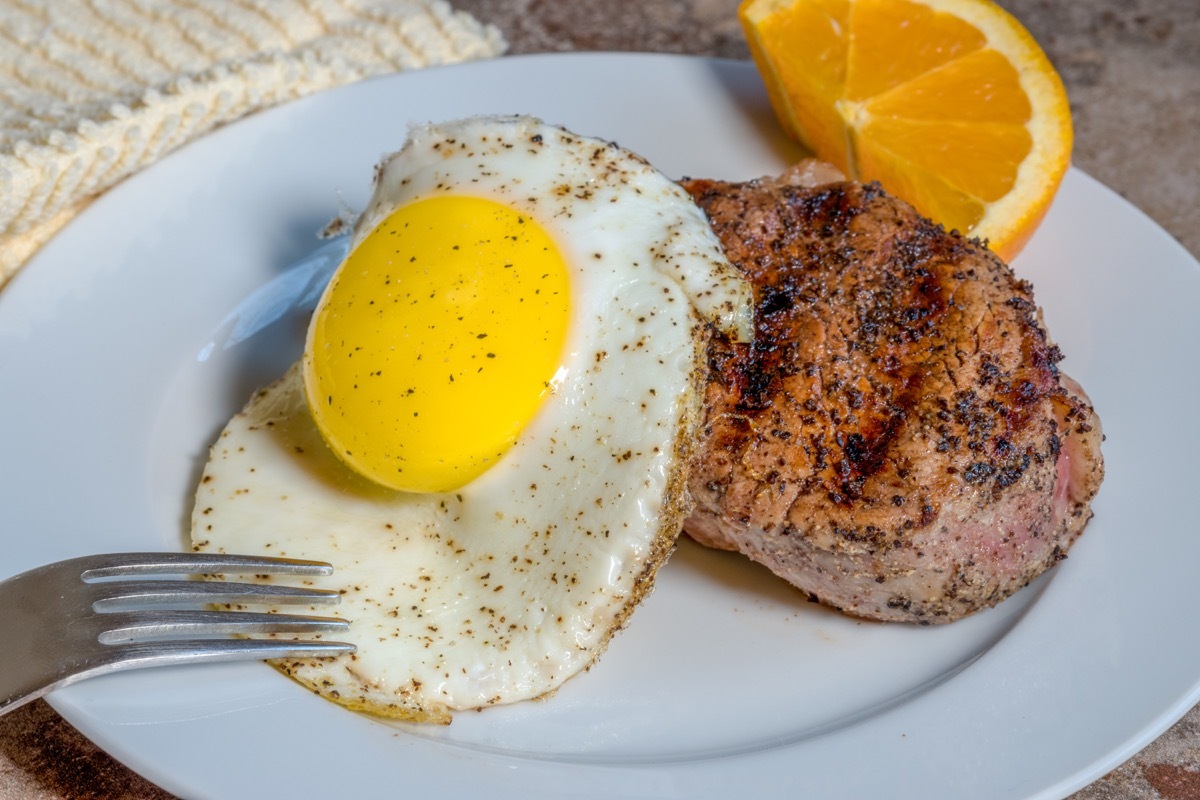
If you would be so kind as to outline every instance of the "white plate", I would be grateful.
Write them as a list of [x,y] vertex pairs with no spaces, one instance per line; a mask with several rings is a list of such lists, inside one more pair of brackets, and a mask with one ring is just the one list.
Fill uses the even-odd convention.
[[[155,782],[188,798],[303,796],[680,797],[780,796],[926,798],[1059,798],[1131,756],[1200,699],[1200,639],[1178,624],[1196,603],[1194,572],[1200,553],[1191,503],[1200,431],[1190,408],[1199,394],[1200,268],[1186,252],[1135,209],[1082,173],[1072,170],[1043,228],[1013,266],[1035,283],[1050,329],[1068,357],[1062,366],[1088,388],[1106,427],[1108,474],[1088,530],[1065,563],[1000,608],[943,628],[864,624],[821,609],[737,557],[684,545],[661,575],[658,589],[594,670],[572,681],[553,700],[460,715],[448,729],[384,724],[323,702],[260,663],[126,673],[81,684],[51,695],[53,706],[106,750]],[[778,134],[756,75],[747,64],[647,55],[550,55],[463,65],[363,83],[257,115],[193,144],[104,196],[44,250],[0,297],[0,537],[4,574],[90,551],[182,547],[192,488],[207,447],[229,414],[298,354],[306,309],[329,266],[312,233],[346,203],[361,205],[376,158],[402,143],[407,122],[490,112],[529,112],[638,150],[669,174],[742,179],[777,170],[798,154]]]

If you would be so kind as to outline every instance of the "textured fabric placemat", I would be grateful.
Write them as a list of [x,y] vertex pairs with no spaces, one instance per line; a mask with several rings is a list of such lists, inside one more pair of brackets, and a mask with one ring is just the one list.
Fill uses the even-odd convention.
[[496,55],[506,48],[500,32],[439,0],[13,0],[0,0],[0,285],[94,197],[176,147],[230,121],[266,107],[369,76]]

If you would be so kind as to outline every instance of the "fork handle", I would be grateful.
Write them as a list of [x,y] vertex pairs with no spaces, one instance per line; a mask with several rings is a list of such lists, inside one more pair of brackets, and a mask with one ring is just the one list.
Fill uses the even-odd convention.
[[46,623],[47,610],[44,606],[44,599],[25,588],[60,580],[65,570],[60,563],[43,566],[15,578],[0,582],[0,608],[7,609],[3,620],[5,660],[4,670],[0,670],[0,715],[43,695],[52,689],[70,682],[77,669],[70,651],[77,641],[70,626],[64,631],[53,631]]

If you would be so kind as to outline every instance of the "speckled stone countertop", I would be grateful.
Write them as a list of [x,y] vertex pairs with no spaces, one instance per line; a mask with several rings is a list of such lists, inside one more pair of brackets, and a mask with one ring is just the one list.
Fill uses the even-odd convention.
[[[1200,257],[1200,4],[1195,0],[1000,0],[1034,33],[1062,74],[1070,94],[1076,128],[1074,163],[1138,206],[1194,254]],[[454,5],[500,27],[509,41],[511,53],[581,50],[653,51],[747,58],[747,50],[735,17],[736,0],[616,0],[606,3],[572,3],[559,0],[456,0]],[[0,798],[7,800],[59,800],[63,798],[132,798],[158,800],[171,796],[129,771],[95,747],[40,700],[0,719]],[[1194,709],[1156,741],[1119,768],[1073,796],[1078,800],[1200,800],[1200,709]]]

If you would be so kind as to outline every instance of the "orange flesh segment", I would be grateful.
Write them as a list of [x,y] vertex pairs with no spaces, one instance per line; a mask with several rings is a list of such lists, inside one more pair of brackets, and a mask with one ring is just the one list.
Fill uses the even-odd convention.
[[1007,259],[1015,254],[1044,214],[1069,163],[1072,136],[1069,106],[1059,77],[1029,34],[1003,10],[986,0],[744,0],[739,12],[748,42],[782,124],[792,136],[857,180],[875,180],[948,228],[992,238],[993,249]]

